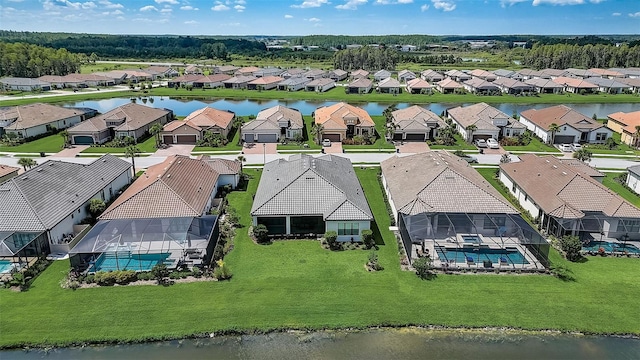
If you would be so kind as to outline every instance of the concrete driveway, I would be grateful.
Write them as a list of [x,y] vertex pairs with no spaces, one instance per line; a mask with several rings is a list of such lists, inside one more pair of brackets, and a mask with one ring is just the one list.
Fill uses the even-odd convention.
[[189,156],[194,149],[195,145],[173,144],[164,149],[158,149],[152,156],[162,156],[164,157],[174,155],[182,155]]
[[421,142],[417,141],[415,142],[411,142],[397,143],[395,147],[399,153],[408,154],[413,154],[426,152],[430,150],[429,145],[425,142]]
[[331,153],[335,154],[339,153],[343,153],[342,143],[338,142],[333,142],[332,141],[331,146],[323,146],[325,153]]
[[256,154],[277,154],[277,143],[245,143],[242,150],[243,154],[247,155]]

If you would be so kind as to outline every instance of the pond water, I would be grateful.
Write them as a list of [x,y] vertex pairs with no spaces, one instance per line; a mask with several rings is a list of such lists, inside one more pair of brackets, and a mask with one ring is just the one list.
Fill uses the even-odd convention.
[[[170,109],[178,116],[185,116],[198,109],[208,106],[222,110],[229,110],[240,116],[256,115],[261,110],[278,105],[281,105],[297,109],[304,115],[309,115],[319,107],[335,104],[337,101],[323,101],[317,102],[313,101],[273,100],[237,100],[214,98],[180,98],[154,96],[135,99],[137,103],[153,107]],[[640,110],[640,103],[623,103],[619,104],[565,104],[588,116],[595,114],[600,118],[605,118],[609,114],[620,111],[629,112]],[[81,101],[65,103],[65,106],[82,107],[87,107],[95,109],[102,113],[106,112],[114,108],[131,102],[131,98],[114,98],[110,99]],[[538,109],[553,106],[552,104],[491,104],[508,115],[533,108]],[[371,115],[381,115],[390,104],[373,102],[366,103],[350,102],[354,105],[362,107]],[[434,103],[420,105],[439,115],[446,109],[462,105],[463,106],[472,105],[468,103]],[[413,105],[408,103],[397,103],[399,109]]]
[[49,350],[17,350],[0,352],[0,358],[20,360],[25,359],[172,359],[290,359],[496,359],[517,359],[521,360],[556,359],[640,359],[640,340],[614,337],[578,336],[552,334],[520,334],[497,332],[428,330],[424,329],[406,328],[402,329],[382,329],[353,332],[277,333],[262,335],[222,336],[211,338],[127,345],[100,346],[77,348],[64,348]]

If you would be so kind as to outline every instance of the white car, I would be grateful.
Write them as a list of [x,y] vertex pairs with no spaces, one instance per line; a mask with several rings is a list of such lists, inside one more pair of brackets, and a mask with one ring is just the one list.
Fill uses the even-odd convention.
[[497,149],[500,147],[498,141],[492,138],[490,138],[486,140],[486,141],[488,148],[493,149]]
[[573,152],[573,146],[570,144],[561,144],[560,146],[559,144],[559,149],[563,152]]
[[581,144],[577,143],[573,143],[572,145],[573,151],[578,151],[582,149],[582,148]]
[[475,141],[476,146],[479,148],[486,148],[487,146],[487,144],[485,140],[483,139],[479,139]]
[[322,142],[322,146],[326,147],[330,147],[331,145],[331,141],[328,139],[324,139]]

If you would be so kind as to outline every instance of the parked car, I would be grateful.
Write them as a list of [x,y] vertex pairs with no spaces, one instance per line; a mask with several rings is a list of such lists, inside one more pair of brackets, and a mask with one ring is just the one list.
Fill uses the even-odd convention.
[[561,144],[560,146],[559,144],[559,149],[563,152],[573,152],[573,146],[570,144]]
[[482,139],[479,139],[475,141],[475,145],[479,148],[485,148],[487,147],[487,143],[486,140]]
[[500,146],[497,140],[493,139],[494,138],[490,138],[486,140],[486,142],[487,146],[492,149],[498,149]]
[[578,151],[582,149],[582,148],[581,144],[577,143],[573,143],[572,145],[573,151]]
[[324,139],[322,142],[322,146],[326,147],[330,147],[331,145],[331,141],[328,139]]
[[463,159],[469,163],[471,164],[475,164],[479,162],[478,161],[477,158],[469,155],[466,155],[461,158]]

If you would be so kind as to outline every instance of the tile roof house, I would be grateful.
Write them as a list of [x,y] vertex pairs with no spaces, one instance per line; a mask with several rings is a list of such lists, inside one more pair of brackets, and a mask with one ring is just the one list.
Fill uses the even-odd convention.
[[254,66],[250,66],[248,67],[243,67],[236,70],[234,74],[236,76],[255,76],[254,73],[263,69]]
[[[299,76],[297,77],[290,77],[278,83],[277,89],[283,91],[298,91],[304,89],[307,84],[312,81],[311,79],[303,76]],[[334,81],[328,79],[332,82]]]
[[151,126],[156,123],[163,125],[173,118],[173,111],[166,109],[153,108],[134,103],[130,103],[118,107],[107,112],[85,121],[68,129],[72,144],[80,145],[101,144],[115,138],[128,136],[132,137],[136,140],[148,133]]
[[560,93],[564,91],[564,86],[555,82],[550,79],[544,79],[536,78],[532,79],[524,80],[524,84],[525,83],[533,87],[536,92],[541,93],[551,93],[555,94]]
[[45,233],[50,245],[63,244],[74,232],[74,225],[79,224],[89,216],[88,205],[91,199],[100,199],[106,202],[110,201],[122,187],[130,183],[132,178],[131,165],[127,162],[114,156],[106,154],[89,164],[82,164],[60,161],[49,160],[31,169],[19,176],[0,184],[0,218],[0,232],[31,233]]
[[567,76],[570,74],[565,70],[547,68],[539,71],[540,74],[536,77],[542,79],[553,79],[557,77]]
[[450,78],[447,78],[440,81],[436,84],[436,89],[443,94],[452,93],[460,89],[464,89],[464,86]]
[[533,262],[531,255],[527,250],[532,242],[545,242],[521,217],[518,211],[490,184],[473,168],[464,160],[445,151],[431,151],[403,157],[395,156],[381,162],[382,184],[398,227],[405,250],[411,261],[417,253],[429,251],[433,259],[445,263],[449,262],[441,251],[436,253],[436,248],[472,246],[466,238],[470,236],[476,243],[495,248],[516,247]]
[[491,72],[497,77],[495,78],[512,78],[515,73],[515,71],[503,69],[498,69]]
[[232,78],[230,75],[224,74],[211,74],[209,75],[201,75],[196,79],[192,81],[193,87],[196,88],[216,88],[225,86],[224,82]]
[[218,66],[214,67],[214,73],[218,74],[220,73],[230,75],[234,75],[237,70],[241,68],[236,66],[230,65],[220,65],[222,66]]
[[84,88],[89,87],[84,81],[76,78],[73,73],[65,76],[49,75],[39,76],[38,80],[49,83],[53,88],[61,89],[68,88]]
[[564,70],[565,71],[567,75],[564,76],[567,76],[581,79],[585,79],[589,77],[593,77],[599,75],[593,72],[583,69],[569,68]]
[[571,167],[577,171],[585,175],[590,177],[599,182],[602,183],[605,176],[605,174],[596,169],[585,162],[574,158],[558,158],[560,162],[566,165]]
[[313,80],[327,77],[328,75],[327,71],[319,69],[311,69],[302,74],[302,76],[303,76]]
[[416,74],[414,72],[405,69],[405,70],[400,71],[398,74],[398,80],[402,82],[406,83],[409,81],[417,78]]
[[[477,139],[484,139],[493,138],[497,140],[503,137],[514,137],[524,133],[525,127],[517,121],[501,111],[485,103],[479,103],[470,106],[453,108],[447,110],[447,117],[452,120],[460,134],[469,141],[473,141]],[[471,125],[475,126],[475,130],[468,130]]]
[[0,164],[0,184],[18,175],[19,170],[21,169],[18,167],[14,167]]
[[190,113],[184,120],[175,120],[165,125],[161,134],[162,139],[164,144],[195,144],[204,137],[206,131],[215,134],[219,134],[226,138],[232,129],[235,116],[234,112],[219,110],[208,106]]
[[425,80],[421,78],[417,78],[407,81],[406,86],[408,92],[412,94],[420,94],[431,93],[434,87]]
[[410,141],[420,141],[433,140],[437,135],[438,129],[442,128],[447,126],[446,122],[432,112],[418,105],[413,106],[403,109],[393,111],[391,115],[391,121],[394,127],[393,140]]
[[631,91],[632,87],[624,83],[618,81],[617,79],[613,78],[594,77],[590,77],[585,79],[587,81],[597,86],[598,88],[597,90],[604,93],[613,94],[617,94],[621,93],[625,91]]
[[219,174],[203,160],[193,159],[187,156],[177,155],[168,156],[162,163],[151,166],[139,177],[100,215],[99,219],[150,218],[199,216],[206,215],[217,192]]
[[314,80],[313,80],[307,83],[304,90],[309,91],[324,92],[329,90],[335,87],[336,85],[335,80],[331,78],[322,78]]
[[445,75],[457,82],[463,82],[472,79],[472,76],[465,72],[458,70],[450,70],[446,72],[445,71]]
[[236,189],[238,187],[242,170],[242,163],[238,160],[231,160],[219,158],[214,158],[207,155],[200,155],[196,159],[204,161],[215,171],[219,174],[217,186],[219,188],[229,185],[232,189]]
[[479,69],[475,69],[470,72],[471,76],[479,78],[486,81],[491,82],[497,79],[497,76],[493,73],[485,70]]
[[201,74],[187,74],[171,79],[168,80],[167,85],[170,88],[174,88],[187,86],[191,85],[192,87],[194,82],[195,81],[202,78],[204,76]]
[[185,68],[184,73],[186,75],[192,74],[197,75],[203,75],[203,72],[201,68],[197,66],[192,64],[193,65],[189,65]]
[[593,74],[597,74],[597,76],[604,78],[623,78],[627,76],[621,72],[611,69],[592,68],[587,70]]
[[283,70],[279,68],[273,67],[267,67],[269,68],[264,68],[257,71],[252,74],[258,78],[262,77],[269,76],[278,76],[282,77],[281,75],[283,72]]
[[371,74],[367,71],[362,69],[357,69],[359,70],[352,71],[350,75],[352,79],[369,78],[367,77]]
[[254,75],[248,76],[238,75],[223,81],[225,88],[236,89],[246,89],[248,85],[248,83],[256,79],[257,79]]
[[378,92],[381,93],[397,94],[401,93],[401,90],[402,86],[399,81],[393,78],[389,77],[382,80],[378,83],[377,88]]
[[341,81],[347,79],[349,73],[341,69],[336,69],[329,72],[328,77],[329,78],[335,81]]
[[82,82],[88,86],[92,86],[96,87],[101,86],[112,86],[116,84],[114,80],[108,77],[95,74],[71,74],[67,76],[71,76],[76,79]]
[[332,141],[339,142],[347,138],[351,138],[354,136],[375,136],[375,124],[369,114],[364,109],[342,102],[333,105],[317,108],[314,114],[314,124],[323,126],[322,139],[328,139]]
[[640,194],[640,165],[634,165],[627,168],[628,171],[626,181],[626,185],[631,189],[637,194]]
[[387,70],[381,69],[383,70],[380,70],[375,73],[374,74],[374,80],[377,81],[381,81],[390,77],[391,77],[391,72]]
[[500,165],[499,179],[518,200],[522,207],[530,213],[532,217],[540,220],[541,226],[547,233],[559,236],[567,234],[579,236],[583,241],[617,238],[627,235],[632,239],[640,239],[640,210],[608,188],[584,173],[562,162],[554,156],[539,157],[532,154],[520,155],[520,161]]
[[180,74],[178,71],[173,68],[169,66],[164,66],[154,65],[148,67],[144,69],[145,72],[153,74],[161,78],[166,78],[179,76]]
[[276,76],[263,76],[265,77],[260,77],[247,83],[247,90],[268,90],[277,88],[278,84],[286,79]]
[[251,210],[253,225],[264,224],[272,235],[319,235],[329,231],[337,231],[339,241],[360,241],[362,230],[369,230],[373,216],[350,160],[345,158],[332,155],[324,155],[316,158],[307,154],[291,155],[288,160],[280,159],[265,164]]
[[636,93],[636,94],[640,92],[640,77],[636,78],[616,78],[617,81],[626,85],[628,85],[632,92],[632,93]]
[[524,93],[533,92],[534,88],[533,86],[517,80],[504,77],[501,77],[492,82],[492,84],[498,87],[503,93],[516,95]]
[[373,82],[367,78],[363,77],[362,78],[358,78],[347,85],[346,88],[347,93],[352,94],[365,94],[371,92],[372,86],[373,86]]
[[[541,138],[543,142],[556,144],[584,142],[591,143],[604,143],[606,139],[612,136],[613,131],[601,123],[564,105],[559,105],[540,109],[531,109],[521,112],[519,121],[523,124],[533,133],[537,136]],[[551,128],[552,123],[558,125],[559,129],[552,135]]]
[[35,91],[33,90],[47,91],[51,90],[51,84],[37,79],[28,78],[10,77],[0,78],[0,89],[7,91],[13,90],[24,91]]
[[496,93],[500,93],[500,88],[492,83],[488,81],[477,77],[474,77],[471,79],[463,82],[464,88],[471,93],[478,94],[487,94],[487,95]]
[[444,80],[445,78],[442,74],[436,71],[429,69],[427,70],[422,71],[420,77],[424,80],[428,81],[432,83],[438,82]]
[[558,84],[563,85],[565,91],[573,93],[592,93],[598,90],[598,86],[580,78],[560,77],[551,79]]
[[292,68],[285,70],[282,74],[278,75],[286,79],[288,79],[294,77],[301,77],[306,70],[299,68]]
[[303,136],[304,121],[302,115],[298,110],[289,108],[279,105],[261,111],[257,114],[256,118],[242,125],[242,138],[244,142],[251,143],[257,142],[262,143],[274,143],[284,139],[292,140]]
[[622,142],[631,146],[638,146],[640,140],[636,134],[636,127],[640,125],[640,111],[626,113],[622,112],[618,112],[608,115],[607,127],[620,134]]
[[34,103],[34,104],[15,106],[0,109],[0,129],[7,133],[14,133],[19,137],[28,138],[46,133],[54,129],[65,129],[80,123],[90,117],[92,112],[74,108],[69,108],[42,103]]

